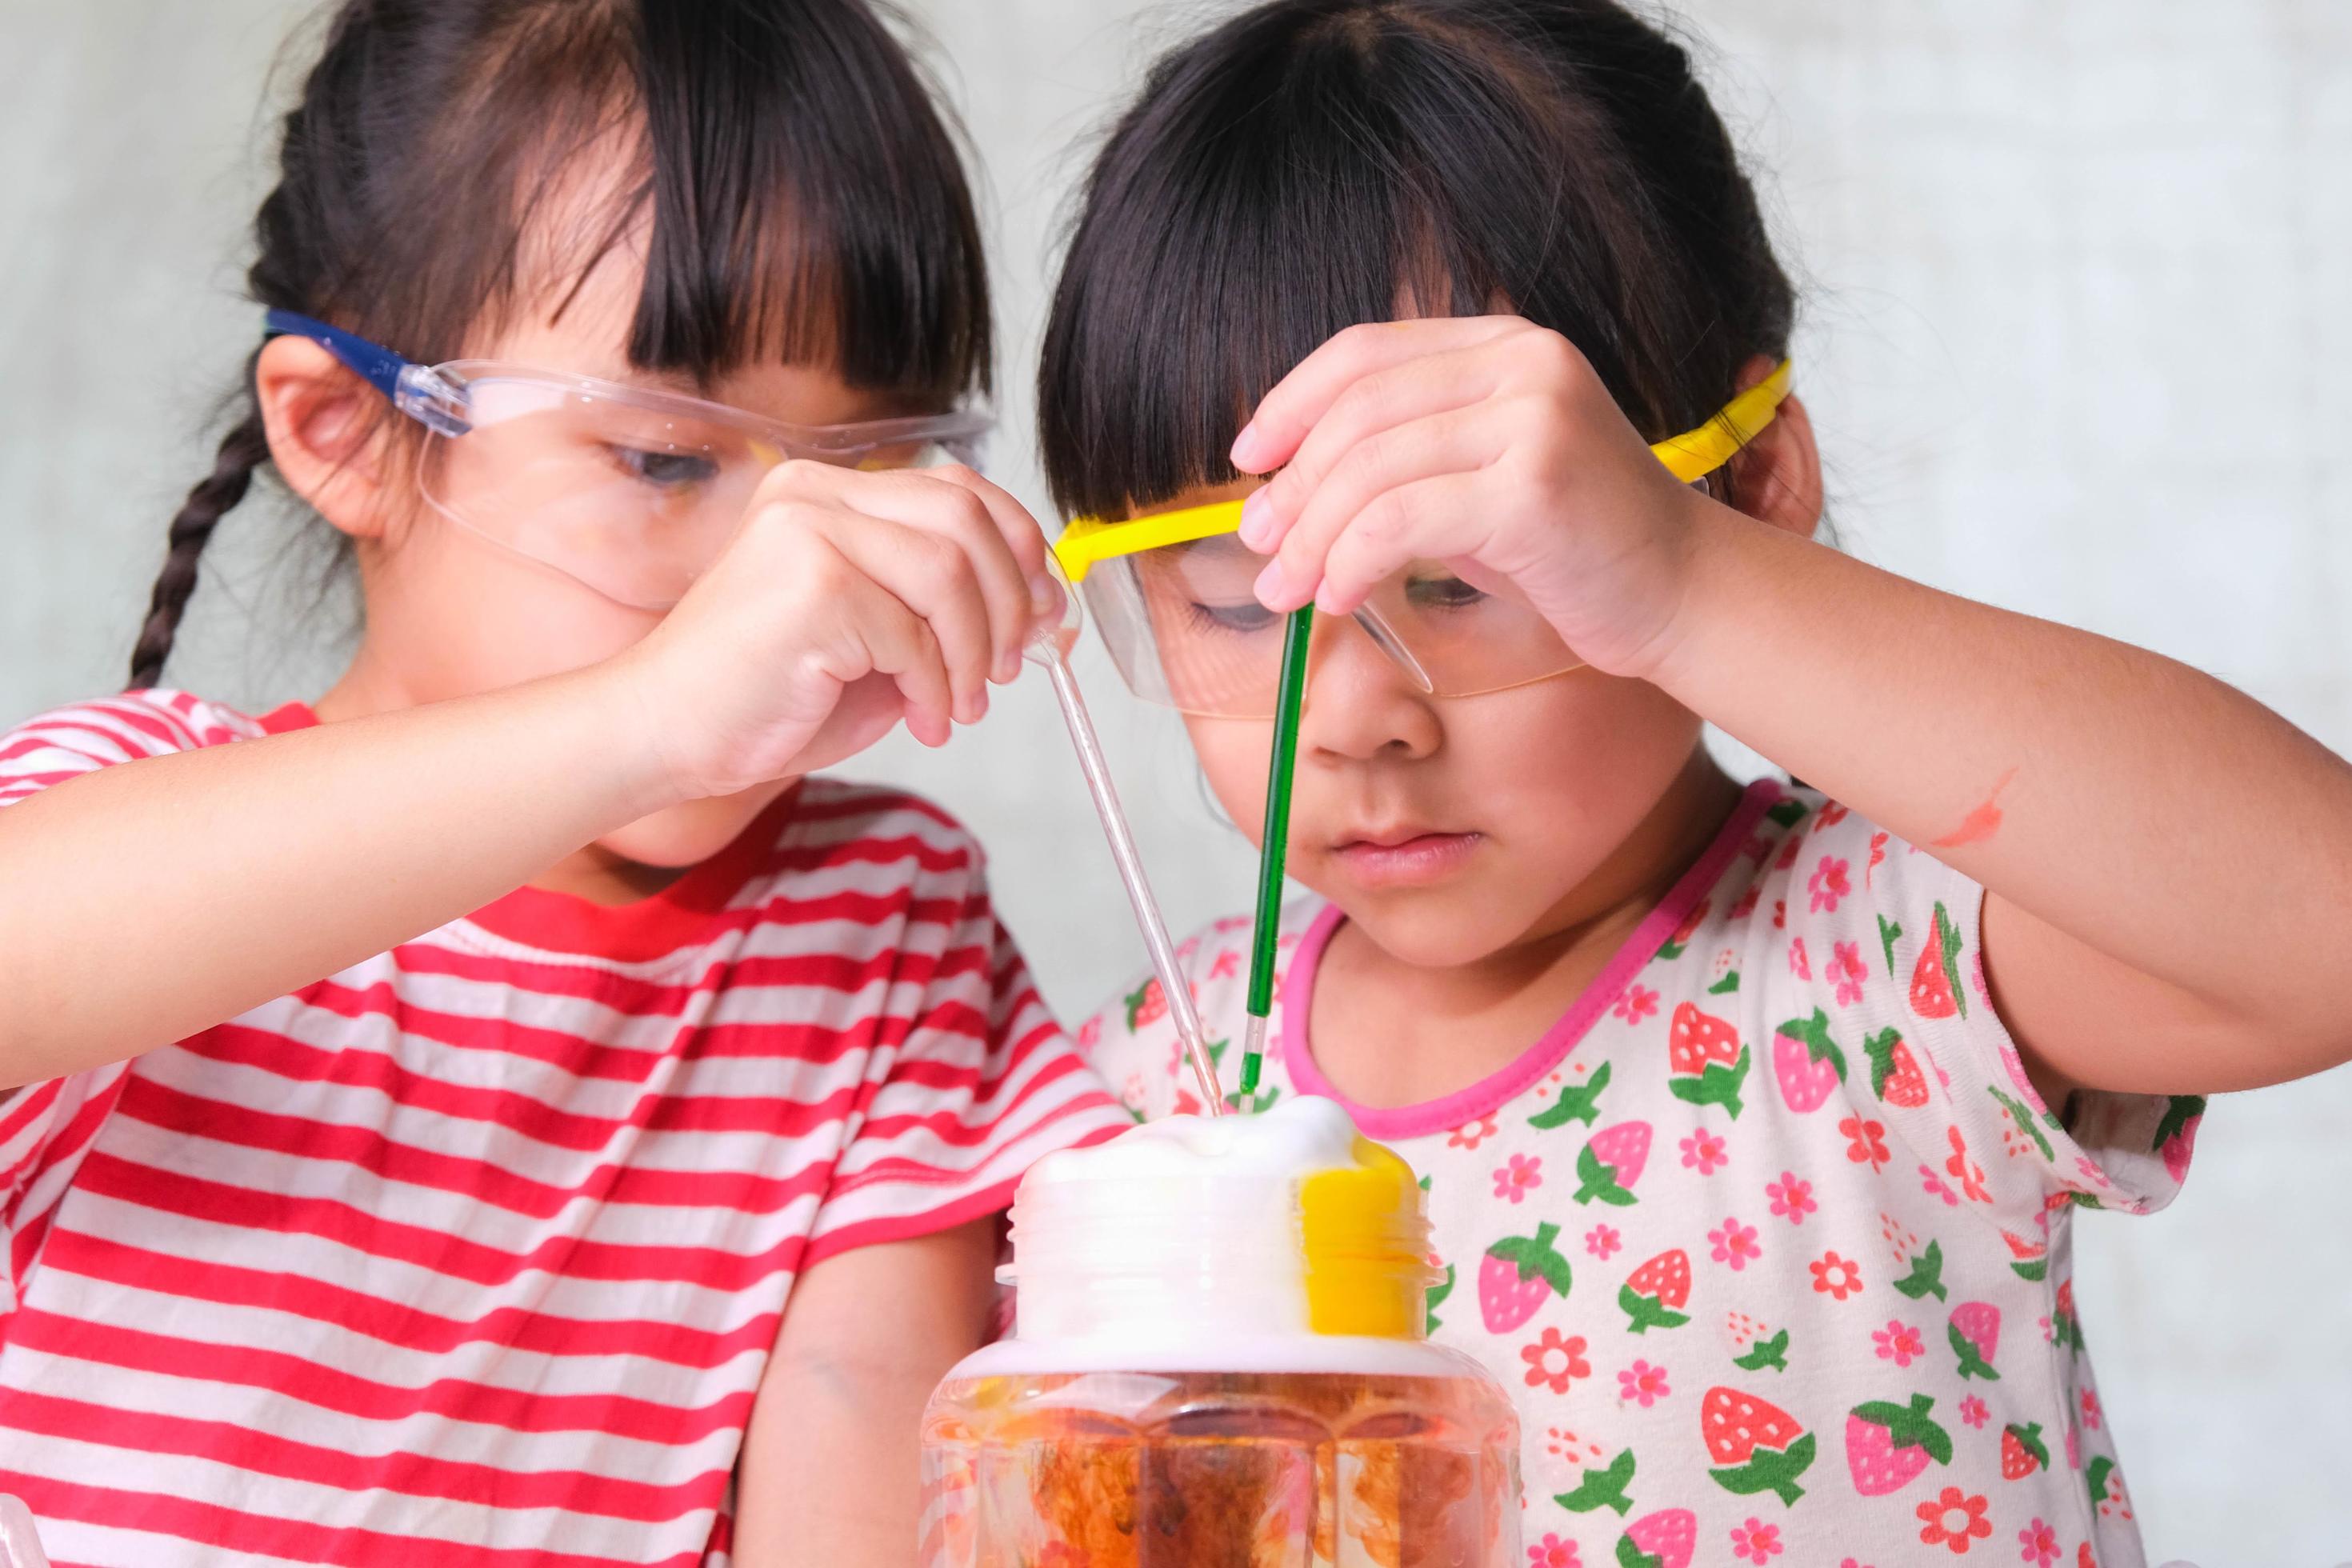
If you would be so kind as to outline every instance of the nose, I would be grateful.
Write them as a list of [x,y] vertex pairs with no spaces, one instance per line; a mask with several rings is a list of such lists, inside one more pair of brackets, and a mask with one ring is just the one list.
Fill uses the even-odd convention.
[[1300,724],[1299,745],[1307,754],[1331,761],[1416,760],[1433,753],[1443,738],[1437,711],[1418,682],[1353,621],[1318,616],[1310,654],[1309,675]]

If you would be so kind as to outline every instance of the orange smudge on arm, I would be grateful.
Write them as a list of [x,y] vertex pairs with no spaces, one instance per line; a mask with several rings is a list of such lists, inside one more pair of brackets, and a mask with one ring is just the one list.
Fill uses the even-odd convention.
[[1955,848],[1988,841],[1995,837],[2002,823],[2003,815],[1997,803],[2000,795],[2019,771],[2013,766],[2000,777],[1986,798],[1969,812],[1959,826],[1951,833],[1932,842],[1930,847]]

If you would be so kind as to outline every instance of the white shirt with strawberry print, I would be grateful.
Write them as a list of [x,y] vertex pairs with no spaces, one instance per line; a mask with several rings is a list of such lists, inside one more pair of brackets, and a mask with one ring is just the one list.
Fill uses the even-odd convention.
[[[1260,1102],[1299,1092],[1331,1096],[1423,1174],[1443,1283],[1430,1293],[1432,1338],[1476,1354],[1517,1398],[1524,1433],[1525,1527],[1531,1568],[1887,1568],[1963,1558],[2036,1568],[2137,1568],[2145,1559],[2094,1385],[2071,1288],[2070,1230],[2077,1207],[2150,1211],[2170,1199],[2187,1165],[2202,1100],[2084,1094],[2064,1127],[2040,1104],[1981,982],[1979,885],[1834,804],[1766,780],[1751,786],[1715,843],[1554,1026],[1504,1070],[1438,1102],[1385,1110],[1347,1102],[1315,1067],[1310,1014],[1318,960],[1341,915],[1311,899],[1286,917],[1283,977]],[[1085,1026],[1080,1046],[1139,1117],[1196,1109],[1158,985],[1149,983]],[[1229,1080],[1245,1007],[1247,921],[1227,919],[1184,944],[1186,969]]]

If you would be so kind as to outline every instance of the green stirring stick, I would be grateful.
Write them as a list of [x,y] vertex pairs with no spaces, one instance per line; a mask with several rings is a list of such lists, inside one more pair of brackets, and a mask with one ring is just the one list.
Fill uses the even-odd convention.
[[1271,1007],[1286,870],[1287,837],[1299,719],[1307,677],[1313,612],[1311,605],[1297,610],[1287,618],[1269,765],[1269,783],[1263,829],[1244,1052],[1236,1100],[1237,1110],[1254,1110]]

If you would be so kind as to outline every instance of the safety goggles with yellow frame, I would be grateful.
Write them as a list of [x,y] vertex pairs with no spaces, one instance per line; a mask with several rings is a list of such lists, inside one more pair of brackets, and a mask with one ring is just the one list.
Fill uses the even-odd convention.
[[[1229,500],[1120,521],[1081,518],[1069,523],[1054,547],[1057,563],[1084,596],[1121,677],[1138,697],[1197,716],[1263,720],[1275,715],[1286,618],[1257,603],[1253,587],[1265,563],[1237,538],[1243,502]],[[1415,562],[1386,579],[1349,619],[1425,694],[1465,698],[1515,688],[1568,674],[1582,666],[1546,620],[1518,601],[1483,593],[1435,562]],[[1651,450],[1676,479],[1696,485],[1719,469],[1773,420],[1789,390],[1792,367],[1787,361],[1693,431],[1654,444]],[[1318,643],[1345,632],[1328,618],[1318,630]]]

